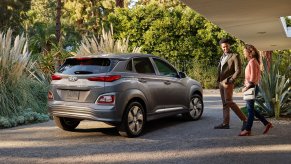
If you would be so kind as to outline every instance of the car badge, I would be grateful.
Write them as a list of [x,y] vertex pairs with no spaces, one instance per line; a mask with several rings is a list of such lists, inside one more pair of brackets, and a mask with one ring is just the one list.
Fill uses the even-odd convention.
[[77,81],[77,77],[73,76],[71,76],[67,79],[72,82]]

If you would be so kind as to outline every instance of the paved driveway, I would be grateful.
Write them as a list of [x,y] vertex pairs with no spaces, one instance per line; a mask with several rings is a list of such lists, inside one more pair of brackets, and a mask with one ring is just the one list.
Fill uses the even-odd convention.
[[[205,102],[205,111],[201,120],[192,122],[186,122],[178,117],[173,117],[150,122],[147,126],[145,134],[138,138],[126,138],[119,136],[116,129],[106,124],[95,122],[83,122],[76,132],[65,132],[55,127],[52,121],[44,123],[18,127],[9,129],[0,130],[0,163],[190,163],[216,164],[241,163],[270,163],[291,164],[291,121],[280,121],[272,120],[275,127],[266,135],[262,135],[264,127],[259,122],[255,122],[253,130],[254,135],[249,137],[241,137],[237,136],[240,129],[241,123],[236,116],[232,114],[231,121],[231,129],[225,130],[214,130],[213,126],[221,122],[222,111],[221,110],[221,102],[217,90],[206,90],[204,98]],[[239,94],[235,94],[235,100],[241,105],[245,105]]]

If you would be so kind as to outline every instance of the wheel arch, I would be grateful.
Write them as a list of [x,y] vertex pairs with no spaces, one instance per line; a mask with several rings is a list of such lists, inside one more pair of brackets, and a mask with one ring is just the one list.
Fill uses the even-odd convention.
[[[130,99],[127,103],[125,107],[126,109],[128,107],[130,103],[135,102],[139,102],[143,107],[143,108],[145,115],[145,120],[147,120],[147,106],[145,102],[142,98],[138,97],[134,97]],[[122,120],[124,117],[125,111],[124,113],[123,111],[123,115]]]
[[194,95],[196,94],[200,96],[202,99],[203,101],[203,91],[201,87],[197,85],[193,85],[191,88],[190,93],[190,98]]

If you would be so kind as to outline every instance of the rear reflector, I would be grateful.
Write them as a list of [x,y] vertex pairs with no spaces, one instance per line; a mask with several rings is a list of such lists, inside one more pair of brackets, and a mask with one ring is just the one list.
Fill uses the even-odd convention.
[[53,74],[51,77],[52,80],[61,80],[63,78],[61,76]]
[[108,75],[110,76],[105,76],[91,77],[87,79],[90,81],[99,81],[108,82],[112,82],[120,79],[121,77],[121,75]]

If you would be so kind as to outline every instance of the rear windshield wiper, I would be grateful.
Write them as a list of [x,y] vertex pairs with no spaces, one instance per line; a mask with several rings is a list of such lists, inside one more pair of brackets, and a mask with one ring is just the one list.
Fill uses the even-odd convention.
[[76,71],[73,73],[78,74],[93,74],[93,72],[89,71]]

